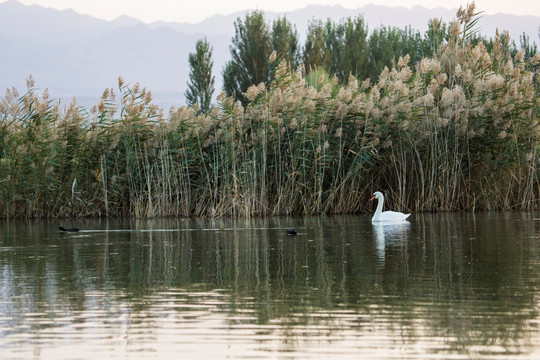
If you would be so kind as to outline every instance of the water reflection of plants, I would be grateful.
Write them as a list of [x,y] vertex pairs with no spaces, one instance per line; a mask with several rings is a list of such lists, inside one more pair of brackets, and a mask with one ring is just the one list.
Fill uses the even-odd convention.
[[[232,329],[261,326],[260,334],[279,336],[290,346],[302,346],[314,338],[323,341],[346,339],[362,342],[375,331],[383,338],[393,339],[406,348],[430,346],[422,343],[438,339],[440,348],[430,351],[476,354],[498,350],[507,355],[527,351],[533,340],[527,336],[538,316],[538,261],[537,230],[531,216],[504,221],[504,214],[482,214],[472,218],[468,215],[417,215],[412,226],[401,233],[385,232],[384,258],[376,242],[377,234],[367,218],[342,217],[293,219],[300,235],[291,239],[282,231],[291,224],[289,219],[275,218],[251,220],[220,219],[203,221],[153,220],[133,220],[120,225],[129,228],[173,231],[134,231],[129,233],[107,232],[91,238],[81,237],[65,243],[60,251],[43,247],[40,255],[23,262],[17,252],[4,254],[2,265],[4,288],[11,288],[9,296],[27,300],[18,302],[3,302],[7,314],[17,323],[17,313],[44,313],[50,304],[84,322],[75,315],[82,311],[102,307],[131,314],[133,326],[144,321],[144,316],[176,316],[180,321],[186,317],[195,320],[217,317]],[[499,234],[515,234],[515,241],[508,241]]]

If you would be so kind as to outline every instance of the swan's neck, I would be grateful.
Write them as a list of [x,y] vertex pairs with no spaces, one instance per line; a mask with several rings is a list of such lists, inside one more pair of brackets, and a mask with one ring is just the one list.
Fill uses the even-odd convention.
[[384,197],[380,197],[382,198],[378,199],[378,203],[374,216],[374,218],[378,218],[381,214],[383,209]]

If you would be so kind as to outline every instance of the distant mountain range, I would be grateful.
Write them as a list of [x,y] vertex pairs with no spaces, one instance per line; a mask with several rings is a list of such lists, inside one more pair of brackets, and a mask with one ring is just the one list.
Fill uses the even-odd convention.
[[[215,15],[197,24],[162,22],[146,24],[125,15],[109,22],[69,10],[60,11],[35,5],[26,6],[14,0],[0,3],[0,91],[15,85],[21,92],[25,90],[25,81],[31,73],[40,89],[48,88],[52,96],[63,99],[64,103],[75,97],[80,105],[89,106],[96,104],[104,89],[117,86],[117,79],[120,75],[129,83],[137,82],[154,93],[155,103],[167,110],[171,106],[182,106],[185,102],[184,94],[189,72],[187,60],[189,52],[194,52],[196,40],[206,37],[213,47],[214,73],[216,80],[216,94],[220,92],[222,82],[221,71],[229,56],[229,47],[234,30],[234,20],[245,15],[246,11],[225,15]],[[269,22],[282,15],[295,25],[303,42],[310,19],[335,20],[362,15],[371,30],[382,25],[403,28],[409,25],[422,32],[426,30],[429,19],[438,18],[446,22],[454,20],[457,9],[428,9],[418,6],[410,8],[370,5],[351,10],[338,6],[308,6],[302,9],[286,13],[265,12],[265,17]],[[508,30],[517,43],[520,35],[524,33],[539,45],[540,16],[483,15],[478,26],[482,35],[488,38],[494,37],[496,29]]]

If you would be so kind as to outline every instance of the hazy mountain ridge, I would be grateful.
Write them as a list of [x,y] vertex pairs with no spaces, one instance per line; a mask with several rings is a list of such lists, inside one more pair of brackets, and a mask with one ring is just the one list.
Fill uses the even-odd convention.
[[[194,51],[196,40],[206,37],[213,47],[214,73],[216,80],[216,96],[221,86],[221,71],[229,56],[229,47],[234,30],[234,20],[245,15],[245,11],[226,15],[215,15],[197,24],[157,22],[146,24],[125,15],[110,22],[81,14],[71,10],[60,11],[35,5],[27,6],[13,0],[0,3],[0,46],[3,54],[0,58],[0,89],[16,86],[20,91],[24,90],[26,78],[32,73],[39,88],[49,88],[53,96],[68,98],[75,97],[84,105],[96,104],[105,87],[115,87],[117,78],[121,75],[129,83],[139,82],[154,93],[157,104],[166,108],[171,105],[178,106],[184,104],[184,93],[189,72],[187,60],[188,54]],[[338,19],[363,15],[370,30],[377,28],[382,24],[402,28],[409,25],[422,32],[427,28],[428,20],[435,17],[447,22],[455,18],[456,9],[428,9],[418,6],[411,9],[371,5],[353,10],[337,6],[312,6],[286,13],[265,12],[266,19],[270,22],[279,16],[285,15],[296,27],[302,40],[305,36],[308,22],[312,19]],[[532,41],[539,43],[537,33],[540,26],[540,17],[498,14],[483,16],[479,24],[480,33],[488,38],[494,36],[496,28],[507,29],[516,40],[522,32],[528,33]]]
[[[449,23],[455,19],[457,9],[436,8],[430,9],[420,6],[409,8],[396,6],[392,7],[372,4],[355,9],[348,9],[338,5],[331,6],[317,5],[310,5],[302,9],[289,12],[265,12],[265,16],[270,22],[278,17],[286,16],[289,21],[297,26],[300,35],[304,37],[308,23],[312,18],[325,20],[329,18],[337,21],[343,18],[362,15],[366,21],[370,30],[377,28],[382,25],[403,28],[410,25],[414,29],[424,32],[427,28],[429,19],[437,18]],[[479,28],[483,36],[489,38],[494,37],[497,27],[500,31],[507,30],[515,40],[524,32],[538,43],[538,35],[540,24],[540,16],[520,16],[508,14],[496,14],[492,15],[480,14]],[[224,34],[232,36],[234,32],[234,21],[239,17],[243,17],[246,11],[225,15],[214,15],[196,24],[168,22],[159,21],[148,24],[149,28],[166,27],[186,33],[215,34]]]

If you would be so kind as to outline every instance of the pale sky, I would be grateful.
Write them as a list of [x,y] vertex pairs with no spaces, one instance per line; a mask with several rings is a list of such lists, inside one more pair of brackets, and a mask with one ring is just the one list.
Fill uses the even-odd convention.
[[[192,0],[188,1],[174,0],[17,0],[27,5],[36,4],[61,10],[70,8],[81,14],[86,14],[103,19],[111,20],[121,15],[127,15],[148,23],[159,20],[166,21],[197,23],[215,14],[227,15],[237,11],[257,9],[267,11],[286,12],[302,8],[309,4],[330,5],[339,4],[346,8],[357,8],[369,4],[410,7],[417,5],[421,5],[427,8],[443,7],[448,8],[458,8],[467,4],[467,0],[342,0],[338,1],[326,0],[235,0],[231,1],[219,0]],[[540,0],[476,0],[477,9],[487,14],[504,13],[520,15],[529,15],[540,16]],[[9,0],[0,0],[1,3]]]

